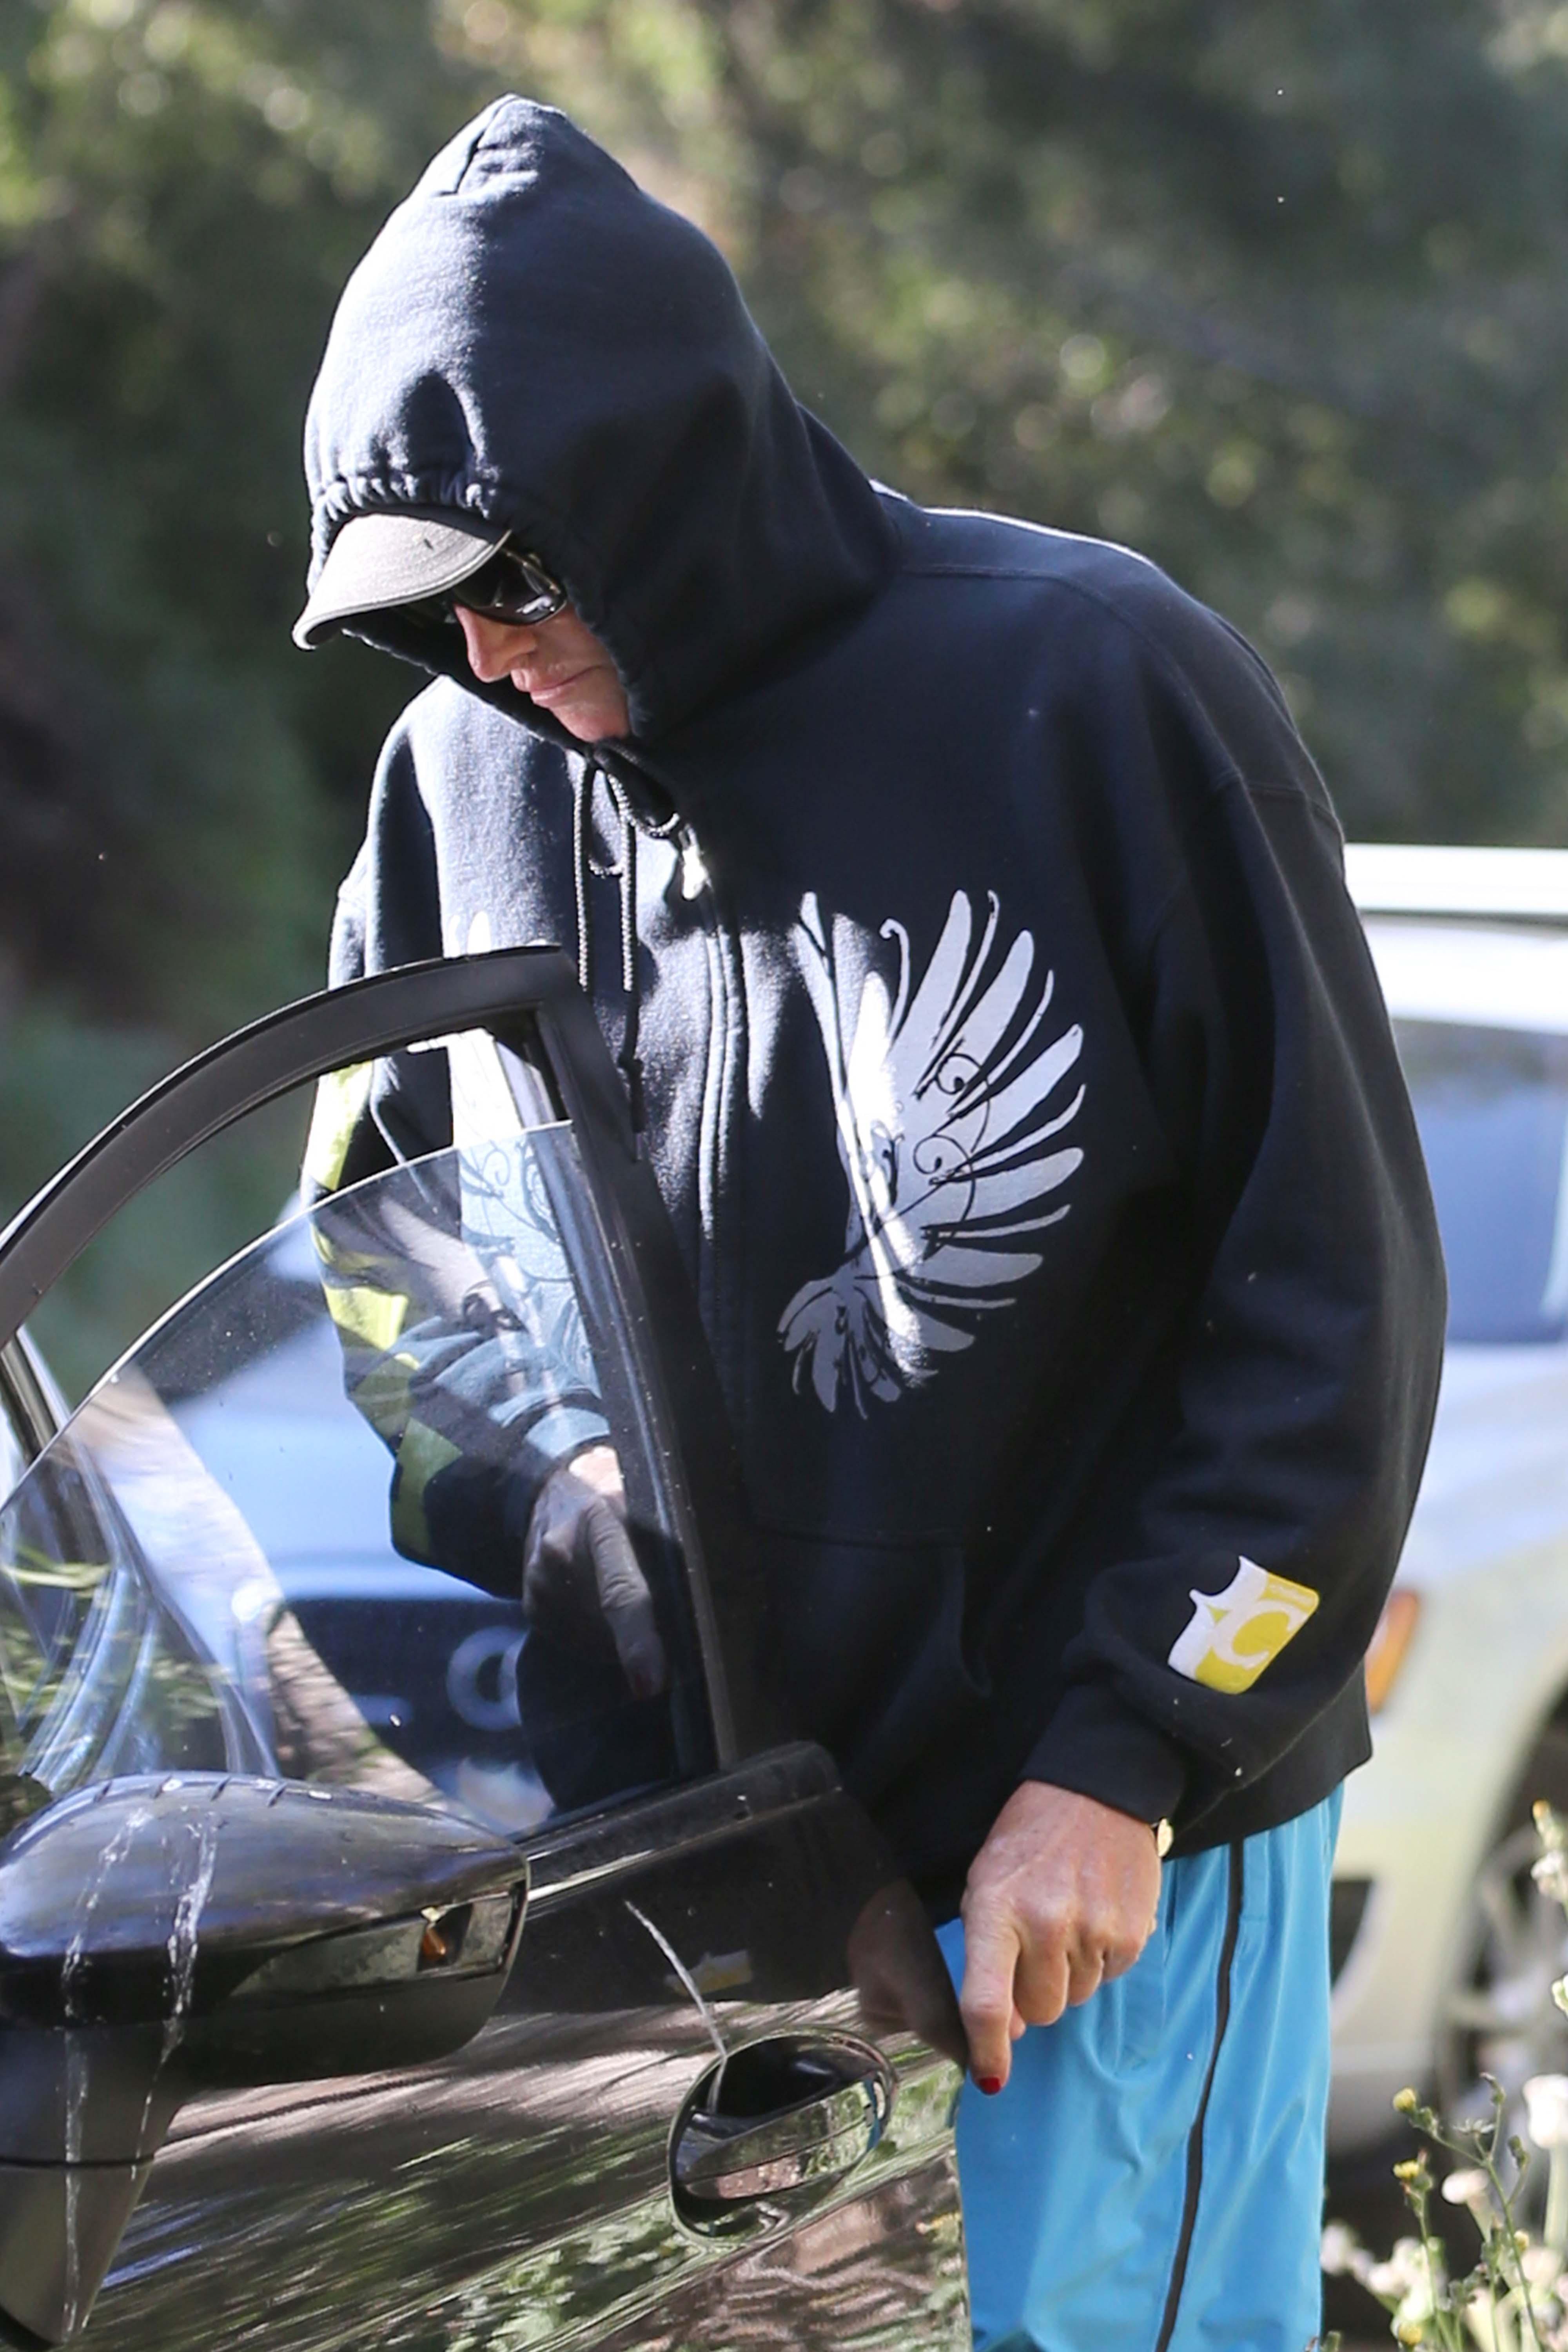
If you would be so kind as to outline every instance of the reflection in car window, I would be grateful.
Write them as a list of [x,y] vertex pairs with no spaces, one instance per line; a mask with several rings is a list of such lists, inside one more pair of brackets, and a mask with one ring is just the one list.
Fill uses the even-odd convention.
[[19,1480],[26,1465],[26,1454],[17,1431],[12,1423],[10,1401],[4,1385],[0,1383],[0,1500],[10,1494]]
[[1405,1019],[1395,1024],[1398,1042],[1429,1170],[1447,1261],[1450,1293],[1449,1339],[1459,1342],[1536,1342],[1562,1339],[1568,1318],[1568,1038],[1553,1034]]
[[175,1617],[161,1603],[143,1574],[111,1497],[69,1441],[64,1438],[30,1471],[0,1514],[0,1832],[40,1797],[98,1779],[166,1768],[214,1769],[253,1760],[252,1752],[225,1738],[224,1696]]
[[[175,1308],[90,1396],[0,1512],[0,1637],[5,1663],[0,1769],[60,1790],[115,1770],[204,1762],[453,1801],[512,1832],[710,1767],[707,1717],[671,1505],[605,1248],[570,1128],[556,1125],[428,1156],[334,1194],[257,1243]],[[539,1562],[528,1540],[541,1491],[586,1447],[618,1463],[626,1507],[594,1516],[595,1539]],[[200,1691],[158,1715],[135,1646],[150,1629]],[[154,1720],[163,1751],[131,1766],[105,1761],[123,1727]],[[85,1706],[98,1727],[95,1743],[69,1745],[62,1727]],[[110,1642],[101,1627],[121,1616],[143,1630]]]

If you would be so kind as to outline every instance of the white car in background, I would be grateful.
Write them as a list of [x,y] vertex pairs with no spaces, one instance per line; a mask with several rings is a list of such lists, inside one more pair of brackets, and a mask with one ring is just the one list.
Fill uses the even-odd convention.
[[1395,1026],[1432,1178],[1449,1273],[1450,1315],[1443,1387],[1430,1458],[1397,1578],[1367,1664],[1375,1756],[1348,1784],[1334,1886],[1335,2041],[1330,2152],[1341,2170],[1383,2155],[1395,2123],[1390,2101],[1405,2083],[1431,2091],[1451,2115],[1484,2109],[1483,2072],[1496,2077],[1515,2102],[1528,2076],[1568,2067],[1568,2023],[1552,2006],[1549,1985],[1565,1968],[1563,1914],[1531,1885],[1531,1801],[1542,1796],[1568,1809],[1568,851],[1355,845],[1348,872]]

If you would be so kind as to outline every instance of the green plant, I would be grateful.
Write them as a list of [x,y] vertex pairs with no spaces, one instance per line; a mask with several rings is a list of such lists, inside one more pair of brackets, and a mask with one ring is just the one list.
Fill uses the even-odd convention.
[[[1530,2146],[1506,2128],[1504,2091],[1489,2076],[1491,2115],[1475,2123],[1447,2121],[1407,2088],[1394,2103],[1428,2145],[1394,2168],[1415,2221],[1415,2234],[1399,2239],[1385,2260],[1376,2260],[1344,2223],[1331,2221],[1323,2235],[1324,2271],[1355,2277],[1389,2311],[1395,2342],[1463,2352],[1568,2352],[1568,2076],[1545,2074],[1525,2084]],[[1568,1914],[1568,1822],[1542,1802],[1533,1813],[1542,1849],[1532,1875]],[[1451,2277],[1446,2241],[1432,2219],[1435,2187],[1447,2203],[1468,2210],[1480,2236],[1480,2255],[1468,2273]],[[1521,2191],[1537,2154],[1546,2157],[1548,2174],[1544,2218],[1538,2236],[1520,2224]],[[1436,2153],[1458,2159],[1438,2183],[1432,2169]],[[1568,2012],[1568,1977],[1552,1985],[1552,1999]]]

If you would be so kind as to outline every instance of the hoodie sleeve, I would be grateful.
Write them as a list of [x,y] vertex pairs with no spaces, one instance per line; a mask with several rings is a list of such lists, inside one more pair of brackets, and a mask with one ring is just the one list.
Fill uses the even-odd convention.
[[1184,1176],[1202,1283],[1183,1322],[1173,1381],[1173,1426],[1089,1587],[1063,1699],[1029,1755],[1023,1776],[1079,1790],[1141,1818],[1186,1823],[1276,1763],[1356,1677],[1397,1561],[1426,1455],[1439,1376],[1446,1303],[1441,1252],[1419,1144],[1370,952],[1343,883],[1342,845],[1325,794],[1266,674],[1247,648],[1221,644],[1218,698],[1183,694],[1182,730],[1205,782],[1146,952],[1137,1013],[1148,1076]]

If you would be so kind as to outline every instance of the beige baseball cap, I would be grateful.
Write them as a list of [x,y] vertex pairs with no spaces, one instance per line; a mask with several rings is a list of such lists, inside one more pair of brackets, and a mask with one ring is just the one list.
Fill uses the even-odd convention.
[[295,644],[309,650],[336,633],[353,617],[447,593],[479,571],[509,535],[505,530],[466,516],[433,518],[405,511],[384,510],[357,515],[340,527],[314,587],[292,633]]

